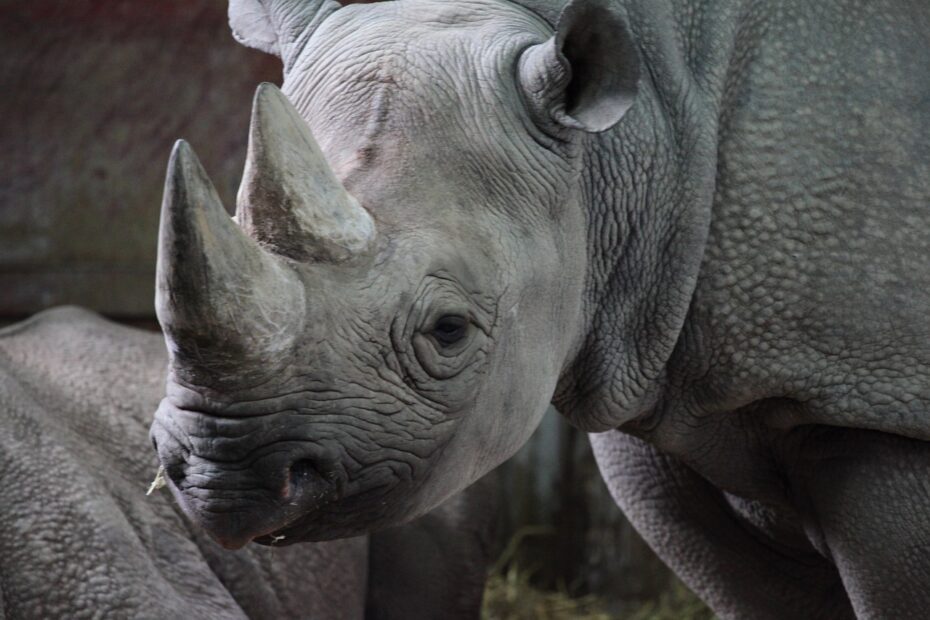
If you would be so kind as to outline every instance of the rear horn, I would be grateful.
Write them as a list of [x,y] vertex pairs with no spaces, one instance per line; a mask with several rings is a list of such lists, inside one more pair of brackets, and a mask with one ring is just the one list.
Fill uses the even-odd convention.
[[242,183],[238,193],[236,218],[246,233],[274,252],[299,261],[340,262],[366,252],[371,246],[376,236],[375,224],[368,212],[345,189],[335,176],[305,122],[284,94],[275,85],[264,83],[259,86],[254,98],[247,157]]

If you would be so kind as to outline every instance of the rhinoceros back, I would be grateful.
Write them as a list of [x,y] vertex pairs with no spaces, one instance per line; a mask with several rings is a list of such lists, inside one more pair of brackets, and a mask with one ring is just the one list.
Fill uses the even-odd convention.
[[0,495],[0,580],[3,584],[2,612],[8,618],[99,616],[157,618],[194,616],[215,618],[292,617],[311,612],[316,617],[360,617],[363,610],[366,544],[363,539],[271,550],[254,546],[233,555],[190,528],[165,489],[148,497],[144,493],[158,465],[147,435],[151,416],[162,394],[166,357],[161,335],[122,327],[83,310],[68,308],[45,312],[25,322],[0,331]]

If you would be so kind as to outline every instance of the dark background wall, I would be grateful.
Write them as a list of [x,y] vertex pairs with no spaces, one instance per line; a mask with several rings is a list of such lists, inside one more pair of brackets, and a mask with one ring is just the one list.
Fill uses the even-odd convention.
[[173,140],[183,136],[194,145],[227,204],[232,205],[242,168],[251,98],[257,83],[281,78],[278,59],[237,45],[228,32],[225,1],[213,0],[1,0],[0,11],[0,210],[0,315],[22,316],[52,305],[76,302],[117,317],[146,318],[152,315],[155,244],[165,164]]
[[[280,80],[279,60],[237,45],[228,32],[225,0],[0,0],[0,324],[55,305],[79,303],[119,320],[154,328],[153,291],[157,227],[165,165],[173,141],[182,136],[193,144],[227,205],[232,207],[244,160],[251,97],[258,82]],[[516,536],[522,540],[517,557],[541,583],[604,594],[616,608],[632,600],[654,598],[670,585],[670,575],[623,519],[597,474],[586,438],[551,411],[531,442],[501,471],[504,482],[502,543]]]

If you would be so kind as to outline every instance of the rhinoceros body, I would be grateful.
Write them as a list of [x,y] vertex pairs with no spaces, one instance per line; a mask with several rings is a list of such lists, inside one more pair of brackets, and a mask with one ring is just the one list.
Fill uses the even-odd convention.
[[[464,506],[466,495],[412,526],[369,537],[276,549],[254,546],[236,553],[224,550],[188,522],[164,490],[145,496],[156,468],[146,431],[163,386],[166,359],[162,336],[114,324],[84,310],[62,307],[0,331],[0,521],[0,618],[292,618],[349,619],[366,617],[379,618],[408,618],[412,606],[426,613],[472,617],[479,606],[486,562],[485,541],[490,488],[478,493]],[[439,545],[449,553],[423,555]]]
[[[930,603],[930,341],[930,9],[923,3],[578,0],[545,2],[403,0],[345,7],[333,2],[233,0],[229,13],[236,38],[284,59],[283,94],[263,86],[256,96],[248,161],[233,226],[188,145],[180,144],[171,159],[162,223],[157,307],[172,352],[168,391],[151,432],[177,500],[195,520],[230,548],[284,533],[294,538],[326,539],[386,526],[420,514],[512,454],[533,430],[550,400],[575,425],[590,432],[605,479],[633,523],[673,568],[724,617],[919,617]],[[243,470],[241,456],[257,449],[268,454]],[[238,489],[236,498],[212,494],[207,483]],[[218,515],[233,509],[245,515],[234,524]]]

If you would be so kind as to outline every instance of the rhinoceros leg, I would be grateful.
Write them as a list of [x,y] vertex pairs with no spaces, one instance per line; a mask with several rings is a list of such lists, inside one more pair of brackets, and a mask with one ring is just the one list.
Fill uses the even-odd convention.
[[822,544],[835,561],[858,617],[866,619],[891,618],[926,618],[930,607],[930,443],[878,432],[834,428],[822,430],[806,442],[796,467],[803,488],[809,496],[814,519],[822,537]]
[[647,443],[619,431],[590,435],[601,472],[614,498],[636,529],[663,560],[723,619],[782,620],[786,618],[827,619],[853,618],[853,612],[834,568],[812,549],[783,546],[743,519],[723,493],[682,463],[660,453]]
[[406,525],[373,534],[370,541],[369,566],[369,589],[366,616],[369,620],[420,619],[438,618],[449,619],[474,619],[480,617],[483,590],[491,558],[491,547],[497,514],[496,510],[498,487],[496,475],[492,472],[430,513]]

